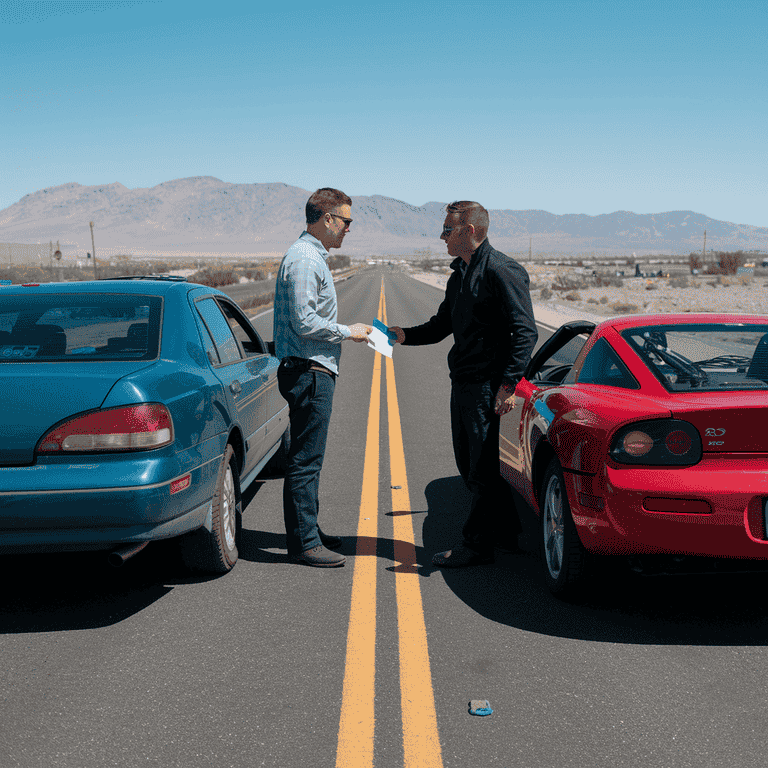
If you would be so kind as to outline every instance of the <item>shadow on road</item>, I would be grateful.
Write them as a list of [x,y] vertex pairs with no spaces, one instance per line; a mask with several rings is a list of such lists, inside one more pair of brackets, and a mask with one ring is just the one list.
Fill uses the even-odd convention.
[[4,586],[0,600],[0,634],[30,632],[46,632],[96,628],[115,624],[141,611],[170,592],[173,587],[165,584],[176,582],[179,572],[172,573],[155,545],[151,545],[120,569],[116,569],[106,563],[106,553],[33,554],[4,556],[0,562],[0,578]]
[[[486,618],[525,630],[554,636],[595,641],[640,644],[736,645],[764,645],[768,627],[764,596],[768,593],[768,573],[722,573],[710,575],[639,575],[630,570],[625,559],[612,559],[598,571],[581,599],[566,603],[554,598],[544,586],[538,551],[538,517],[516,493],[515,500],[521,512],[523,531],[519,538],[520,551],[508,554],[497,554],[495,564],[464,569],[440,569],[441,574],[456,596]],[[428,513],[423,525],[423,544],[427,554],[442,550],[461,540],[461,528],[468,509],[469,495],[460,477],[436,479],[427,486]]]

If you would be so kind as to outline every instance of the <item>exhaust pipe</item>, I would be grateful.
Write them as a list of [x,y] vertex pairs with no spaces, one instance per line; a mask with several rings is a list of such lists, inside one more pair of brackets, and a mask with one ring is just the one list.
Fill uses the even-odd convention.
[[114,567],[120,567],[129,559],[144,549],[148,545],[149,541],[145,541],[134,544],[130,544],[117,548],[108,555],[107,559],[110,565]]

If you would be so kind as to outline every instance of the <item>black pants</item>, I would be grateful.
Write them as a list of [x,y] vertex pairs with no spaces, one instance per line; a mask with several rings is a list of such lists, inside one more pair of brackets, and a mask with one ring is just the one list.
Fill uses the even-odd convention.
[[509,488],[499,473],[499,431],[500,417],[493,412],[498,385],[489,382],[453,382],[451,394],[451,422],[454,453],[459,472],[473,495],[469,515],[463,529],[464,544],[479,552],[491,552],[498,539],[516,535],[520,530],[520,523]]

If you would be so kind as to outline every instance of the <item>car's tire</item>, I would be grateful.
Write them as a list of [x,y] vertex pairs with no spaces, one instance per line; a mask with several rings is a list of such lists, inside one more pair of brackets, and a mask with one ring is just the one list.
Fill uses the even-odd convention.
[[565,486],[562,469],[557,459],[553,458],[547,468],[542,485],[540,500],[541,549],[543,569],[545,582],[551,593],[559,597],[573,597],[581,585],[587,566],[588,554],[580,540],[572,516]]
[[182,556],[186,565],[193,570],[220,574],[229,572],[238,561],[238,545],[242,522],[241,505],[237,461],[232,446],[228,444],[224,454],[217,478],[215,493],[212,502],[212,531],[202,528],[182,538],[181,543]]

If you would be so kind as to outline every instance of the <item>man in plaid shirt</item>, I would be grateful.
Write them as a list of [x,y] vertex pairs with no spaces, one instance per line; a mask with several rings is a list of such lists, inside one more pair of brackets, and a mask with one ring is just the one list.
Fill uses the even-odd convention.
[[341,546],[341,539],[322,532],[317,523],[319,508],[318,492],[341,350],[341,342],[347,339],[363,343],[373,327],[359,323],[349,326],[337,323],[337,301],[333,278],[326,262],[331,248],[339,248],[351,223],[351,199],[341,191],[324,187],[312,194],[306,204],[306,230],[285,254],[278,272],[274,305],[274,331],[275,353],[281,362],[278,372],[278,387],[290,408],[290,446],[286,469],[283,496],[288,555],[294,561],[317,567],[337,567],[345,565],[345,556],[330,550]]

